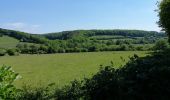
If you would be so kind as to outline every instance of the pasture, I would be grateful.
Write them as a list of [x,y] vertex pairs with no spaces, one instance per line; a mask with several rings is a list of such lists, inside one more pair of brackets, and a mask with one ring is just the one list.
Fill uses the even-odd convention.
[[[100,65],[108,65],[112,64],[110,62],[112,61],[116,69],[120,66],[125,64],[129,59],[129,57],[134,55],[135,54],[139,55],[140,56],[144,56],[148,53],[145,51],[120,51],[118,52],[98,52],[78,53],[70,53],[56,54],[30,55],[10,56],[8,56],[0,57],[0,65],[3,65],[12,66],[13,69],[22,76],[22,79],[16,81],[15,85],[19,87],[23,84],[29,84],[33,86],[39,85],[40,83],[43,85],[47,85],[47,84],[55,82],[59,87],[67,84],[71,81],[75,79],[81,79],[84,77],[89,77],[98,71],[100,67]],[[123,60],[120,58],[122,58],[126,61],[121,61]]]
[[20,41],[16,39],[8,36],[2,36],[4,37],[0,37],[0,48],[12,48],[16,47],[16,46],[19,42]]

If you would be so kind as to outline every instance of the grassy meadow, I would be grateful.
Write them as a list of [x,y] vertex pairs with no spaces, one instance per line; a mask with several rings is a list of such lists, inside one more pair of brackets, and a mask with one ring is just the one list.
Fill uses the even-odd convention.
[[[118,67],[125,64],[128,61],[129,57],[135,55],[133,54],[137,54],[140,56],[145,56],[147,52],[141,51],[125,51],[119,52],[121,51],[117,52],[104,52],[74,53],[54,54],[34,55],[28,55],[12,56],[8,56],[0,57],[0,65],[4,64],[8,66],[12,66],[12,68],[22,76],[22,79],[18,80],[15,84],[20,87],[23,84],[38,85],[40,82],[42,85],[46,85],[46,84],[55,82],[57,86],[62,86],[66,84],[75,79],[81,79],[84,77],[89,77],[98,71],[100,67],[100,65],[109,65],[112,60],[116,68],[117,67]],[[121,59],[122,56],[125,59],[125,63]]]
[[0,37],[0,48],[12,48],[16,47],[16,46],[19,42],[20,41],[12,37],[6,36],[2,36],[4,37]]

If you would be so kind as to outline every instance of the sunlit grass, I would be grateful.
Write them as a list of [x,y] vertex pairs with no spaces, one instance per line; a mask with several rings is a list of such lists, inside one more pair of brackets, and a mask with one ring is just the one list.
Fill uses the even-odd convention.
[[[16,86],[20,86],[24,83],[34,85],[36,85],[41,82],[41,84],[45,84],[45,85],[49,83],[55,82],[57,85],[62,86],[68,83],[72,80],[77,79],[81,79],[84,77],[90,77],[90,76],[98,71],[100,67],[100,65],[110,65],[111,60],[116,68],[120,66],[125,64],[129,59],[129,57],[135,55],[133,54],[137,54],[140,56],[145,56],[147,52],[133,51],[124,51],[120,52],[104,52],[84,53],[75,53],[59,54],[29,55],[11,56],[0,57],[0,65],[6,64],[4,65],[10,66],[23,77],[22,79],[16,82]],[[125,61],[125,62],[121,59],[122,57]]]

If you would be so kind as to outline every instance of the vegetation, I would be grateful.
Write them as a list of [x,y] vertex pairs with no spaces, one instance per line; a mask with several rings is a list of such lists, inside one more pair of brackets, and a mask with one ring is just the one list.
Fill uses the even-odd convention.
[[169,60],[170,54],[166,51],[162,51],[160,52],[154,53],[145,57],[139,57],[136,55],[130,59],[130,61],[123,66],[118,69],[115,68],[113,64],[106,66],[101,68],[100,71],[90,78],[84,78],[84,79],[80,81],[78,80],[72,81],[70,85],[67,85],[61,88],[56,88],[55,84],[50,84],[46,87],[35,88],[25,87],[23,88],[19,91],[15,92],[16,94],[14,95],[16,100],[50,100],[48,99],[60,100],[104,100],[102,99],[109,100],[125,100],[123,99],[130,100],[151,100],[149,99],[156,100],[169,100],[169,96],[170,90],[169,92],[170,84],[169,86],[170,79]]
[[170,39],[170,0],[162,0],[160,4],[159,5],[159,18],[160,16],[159,23],[160,26],[168,35]]
[[167,41],[163,40],[159,40],[159,42],[158,40],[153,48],[156,52],[157,51],[163,50],[163,51],[169,48],[169,45]]
[[6,54],[6,50],[4,49],[0,49],[0,56],[4,56]]
[[[146,32],[142,31],[137,31],[141,34],[136,34],[136,31],[124,30],[113,30],[115,31],[105,30],[75,31],[67,32],[56,34],[34,35],[26,34],[26,33],[10,31],[6,30],[2,30],[0,37],[4,35],[8,35],[13,36],[12,32],[14,32],[17,39],[21,39],[21,41],[25,41],[35,43],[40,43],[37,45],[18,45],[17,47],[21,50],[25,50],[25,53],[39,53],[39,48],[45,53],[57,53],[55,52],[65,53],[63,52],[102,51],[100,47],[104,48],[109,46],[113,46],[114,43],[121,46],[113,50],[134,50],[133,44],[150,44],[154,41],[160,36],[162,39],[156,42],[155,46],[152,48],[157,52],[152,52],[151,54],[144,57],[139,57],[135,53],[125,65],[122,63],[127,61],[120,56],[122,66],[118,67],[111,61],[110,65],[104,67],[101,65],[99,71],[91,77],[87,77],[83,79],[75,80],[68,85],[58,88],[53,84],[55,83],[50,84],[46,87],[31,88],[27,86],[18,90],[13,84],[14,80],[19,76],[9,67],[4,66],[0,68],[0,99],[9,100],[169,100],[170,98],[170,62],[170,49],[168,44],[162,34],[157,35],[151,38],[147,35],[148,37],[143,38]],[[162,0],[159,6],[160,25],[166,33],[170,34],[170,21],[169,23],[170,0]],[[93,53],[87,53],[91,55],[84,61],[84,56],[79,58],[76,54],[76,58],[84,62],[87,60],[93,61],[95,64],[100,58],[100,64],[103,60],[101,55],[101,59],[97,53],[99,59],[94,57]],[[0,55],[4,56],[6,52],[10,55],[14,55],[17,49],[0,49]],[[65,66],[64,70],[61,68],[69,77],[69,72],[75,72],[70,74],[72,75],[77,71],[75,67],[70,67],[68,72]],[[36,64],[40,63],[37,58],[37,57],[41,57],[43,60],[43,56],[37,55],[33,57],[35,58],[30,60],[36,61]],[[0,61],[4,62],[13,61],[8,59],[4,57],[0,57]],[[64,59],[63,61],[65,64],[67,60],[76,63],[71,55],[70,59]],[[45,57],[45,62],[51,62],[56,58],[53,54],[54,58],[50,59]],[[114,35],[120,35],[122,36],[110,37],[105,35]],[[35,70],[40,72],[43,67],[42,67]],[[29,58],[29,55],[23,55],[23,57]],[[49,66],[45,71],[46,74],[48,72]],[[90,66],[87,71],[93,70]],[[12,57],[9,59],[16,59],[16,57]],[[85,65],[88,63],[81,63],[81,65]],[[80,76],[80,74],[73,76],[75,77]],[[110,53],[106,58],[112,55]],[[65,75],[61,73],[56,75],[62,75]],[[147,39],[139,42],[140,38],[142,40]],[[98,35],[102,35],[102,37],[96,36]],[[24,59],[20,59],[22,63]],[[37,72],[33,77],[37,76]],[[139,46],[138,49],[142,49]],[[88,50],[84,50],[85,47]],[[64,54],[58,54],[61,56]],[[77,69],[80,69],[79,65]],[[66,51],[69,49],[71,51]],[[123,53],[121,51],[121,56]],[[113,55],[116,57],[116,54]],[[26,67],[23,68],[26,70]],[[49,72],[52,73],[52,70]],[[61,57],[59,57],[61,61]],[[118,60],[117,58],[114,60]],[[73,63],[69,63],[70,65]]]
[[19,50],[17,49],[8,49],[7,52],[9,56],[12,56],[19,55]]
[[86,30],[66,31],[58,33],[52,33],[40,35],[31,34],[15,31],[10,30],[0,29],[0,34],[18,39],[21,42],[16,44],[16,48],[20,50],[22,54],[40,54],[61,53],[66,53],[81,52],[112,51],[133,51],[137,50],[144,51],[148,50],[147,51],[152,49],[154,43],[160,39],[162,39],[166,40],[167,39],[164,33],[160,33],[152,31],[129,30]]
[[139,100],[169,100],[169,96],[170,90],[169,92],[170,84],[169,86],[170,79],[169,60],[170,54],[167,52],[159,53],[157,53],[146,57],[140,58],[136,55],[133,57],[131,59],[125,66],[119,69],[115,69],[111,64],[111,66],[107,66],[103,68],[96,74],[91,78],[88,78],[81,81],[73,81],[73,83],[69,86],[65,86],[68,88],[62,88],[59,93],[58,91],[57,94],[58,100],[80,100],[78,99],[87,100]]
[[1,67],[0,68],[0,99],[3,100],[15,100],[15,99],[17,95],[17,93],[19,90],[15,88],[15,85],[14,87],[13,82],[18,78],[18,74],[14,72],[11,68],[12,67],[3,66]]

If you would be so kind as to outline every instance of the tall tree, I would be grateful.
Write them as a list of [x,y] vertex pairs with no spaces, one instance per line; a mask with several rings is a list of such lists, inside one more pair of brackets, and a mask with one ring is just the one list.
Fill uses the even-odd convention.
[[159,22],[159,26],[162,27],[163,31],[164,31],[168,34],[169,40],[170,43],[170,0],[162,0],[159,5],[159,15],[160,19]]

